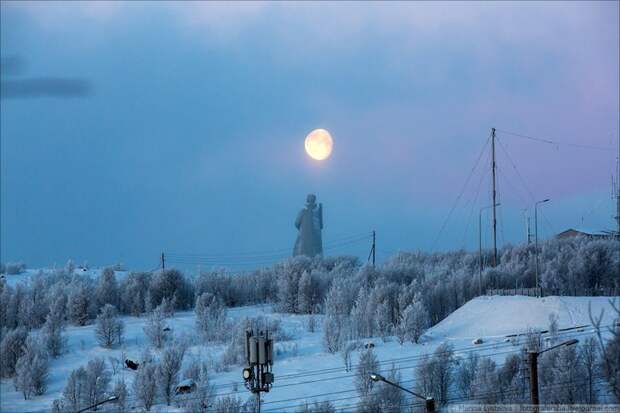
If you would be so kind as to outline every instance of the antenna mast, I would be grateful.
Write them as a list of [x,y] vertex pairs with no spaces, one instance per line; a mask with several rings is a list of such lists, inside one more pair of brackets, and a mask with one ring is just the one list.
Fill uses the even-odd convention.
[[496,228],[497,224],[496,217],[496,171],[495,150],[496,129],[492,127],[492,191],[493,218],[493,246],[494,250],[493,259],[493,267],[497,266],[497,251]]
[[615,183],[615,188],[614,188],[616,200],[616,217],[615,217],[617,224],[616,234],[616,238],[620,239],[620,133],[618,136],[618,146],[617,169],[617,173]]

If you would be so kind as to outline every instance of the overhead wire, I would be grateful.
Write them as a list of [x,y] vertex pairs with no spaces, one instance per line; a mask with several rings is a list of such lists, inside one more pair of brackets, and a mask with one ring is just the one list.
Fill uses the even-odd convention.
[[444,231],[446,226],[458,204],[464,193],[470,180],[478,166],[488,144],[490,139],[491,139],[491,135],[489,135],[482,148],[479,154],[473,167],[469,173],[461,190],[455,200],[447,216],[443,222],[441,227],[432,244],[431,251],[435,251],[436,246]]
[[[500,147],[504,152],[510,163],[515,171],[523,186],[526,190],[530,197],[533,203],[537,202],[538,200],[531,190],[530,190],[523,177],[516,165],[516,164],[508,152],[507,148],[502,143],[501,139],[497,138],[496,139]],[[541,210],[541,214],[545,220],[551,231],[552,232],[556,232],[553,226],[545,214]]]
[[[474,209],[480,193],[480,190],[485,177],[488,177],[481,168],[481,174],[480,180],[477,187],[475,196],[471,203],[471,207],[465,230],[463,237],[462,244],[465,244],[468,231],[471,222],[473,218]],[[491,155],[489,150],[485,159],[485,163],[487,163]]]
[[496,129],[496,131],[509,135],[542,143],[549,144],[553,145],[557,147],[562,146],[567,146],[585,149],[590,149],[594,150],[607,151],[615,149],[611,147],[606,147],[590,145],[577,144],[565,142],[561,142],[554,140],[526,135],[508,131],[504,130]]
[[[291,379],[298,378],[299,375],[309,376],[314,375],[324,375],[337,372],[342,371],[342,367],[336,368],[322,369],[305,373],[297,373],[290,375],[286,375],[278,376],[278,383]],[[515,346],[510,342],[502,343],[489,343],[487,348],[479,346],[471,346],[453,350],[451,354],[457,355],[477,350],[479,352],[499,346]],[[334,377],[324,377],[312,380],[297,382],[277,386],[279,388],[316,383],[347,378],[352,378],[356,374],[347,374]],[[392,364],[396,361],[400,361],[407,358],[409,361],[423,359],[431,354],[423,354],[414,356],[390,359],[380,361],[378,365]],[[596,330],[592,326],[588,329],[580,332],[568,331],[557,332],[557,337],[570,334],[571,337],[579,336],[587,334],[593,334]],[[523,348],[516,348],[507,351],[484,354],[485,357],[490,357],[513,353],[523,353]],[[394,370],[399,371],[418,367],[418,362],[411,365],[395,367]],[[236,390],[231,392],[217,393],[213,394],[214,397],[219,397],[237,394]],[[213,389],[229,387],[233,385],[238,385],[242,383],[235,382],[230,384],[214,385]],[[606,325],[602,325],[601,328],[611,327],[616,323]],[[505,363],[497,363],[496,368],[502,367]],[[441,354],[451,352],[447,351],[432,354]],[[338,371],[325,372],[324,370],[336,370]],[[305,399],[305,396],[299,399]],[[186,400],[192,400],[191,397]]]

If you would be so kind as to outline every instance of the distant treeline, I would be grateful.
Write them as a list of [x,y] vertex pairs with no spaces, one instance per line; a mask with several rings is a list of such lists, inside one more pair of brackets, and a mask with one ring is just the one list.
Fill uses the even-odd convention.
[[[238,273],[221,269],[202,272],[198,275],[187,275],[176,269],[150,272],[131,272],[118,280],[112,268],[105,269],[96,280],[77,271],[71,262],[63,268],[33,276],[29,281],[12,287],[0,279],[0,330],[13,329],[20,326],[30,329],[43,326],[52,305],[61,310],[64,320],[76,325],[91,323],[106,303],[115,306],[121,314],[138,316],[149,312],[164,301],[175,310],[193,310],[197,297],[206,292],[213,294],[226,307],[265,303],[274,303],[279,311],[293,313],[326,313],[328,291],[335,288],[341,291],[344,308],[337,311],[350,313],[359,297],[368,297],[367,302],[386,305],[389,309],[389,321],[395,326],[406,306],[417,300],[421,301],[428,315],[430,324],[435,324],[473,297],[490,289],[530,288],[535,286],[535,272],[534,245],[505,246],[501,249],[499,265],[485,268],[479,283],[479,258],[477,253],[460,250],[440,253],[400,252],[374,268],[353,257],[295,257],[250,273]],[[620,242],[616,240],[593,240],[585,238],[551,239],[540,244],[539,259],[540,287],[561,295],[572,295],[581,291],[620,288]],[[491,251],[484,251],[483,261],[490,262]]]

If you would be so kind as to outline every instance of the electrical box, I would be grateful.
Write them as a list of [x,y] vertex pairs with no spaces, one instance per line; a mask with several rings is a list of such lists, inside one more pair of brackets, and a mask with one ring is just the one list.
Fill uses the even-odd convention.
[[259,337],[258,340],[258,363],[261,364],[267,364],[267,354],[266,341],[264,337]]
[[259,360],[259,356],[258,341],[256,337],[250,337],[249,340],[249,361],[250,365],[254,365],[258,364]]

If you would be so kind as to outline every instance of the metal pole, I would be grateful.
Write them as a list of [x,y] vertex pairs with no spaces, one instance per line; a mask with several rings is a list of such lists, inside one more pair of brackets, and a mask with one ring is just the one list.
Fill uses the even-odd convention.
[[494,267],[497,266],[497,253],[496,230],[496,175],[495,147],[495,128],[492,128],[492,177],[493,215],[493,243],[494,247],[493,264]]
[[258,391],[257,394],[257,413],[260,413],[261,411],[261,404],[260,391]]
[[538,236],[537,213],[537,208],[538,204],[545,203],[551,199],[545,199],[535,203],[534,208],[535,206],[535,271],[536,277],[535,281],[536,295],[538,298],[539,294],[539,270],[538,247]]
[[538,281],[539,273],[538,252],[538,236],[537,215],[537,207],[538,203],[535,203],[535,283],[536,293],[538,296]]
[[398,384],[391,381],[380,375],[375,373],[371,373],[370,376],[371,380],[376,381],[381,381],[385,383],[395,387],[420,399],[425,400],[426,411],[429,413],[435,413],[435,405],[433,397],[425,397],[419,394],[401,386]]
[[481,283],[482,272],[483,266],[482,251],[482,247],[481,226],[481,220],[482,208],[479,212],[479,278],[479,296],[483,295],[482,294]]
[[430,397],[426,399],[426,405],[425,405],[427,413],[435,413],[435,402],[433,398],[431,397]]
[[538,385],[538,377],[537,366],[538,352],[529,352],[528,356],[530,368],[530,379],[531,397],[531,401],[532,405],[536,406],[534,412],[538,411],[539,400]]
[[618,136],[618,151],[617,166],[616,189],[617,213],[616,211],[617,231],[616,237],[620,240],[620,133]]
[[372,235],[373,236],[372,253],[372,264],[374,268],[375,266],[376,246],[376,233],[374,229]]
[[165,259],[164,252],[162,252],[161,255],[161,260],[162,270],[165,270]]
[[96,407],[103,404],[114,401],[115,401],[119,398],[117,396],[113,396],[103,401],[101,401],[90,406],[76,411],[76,413],[80,413],[85,412],[91,409],[96,410]]

